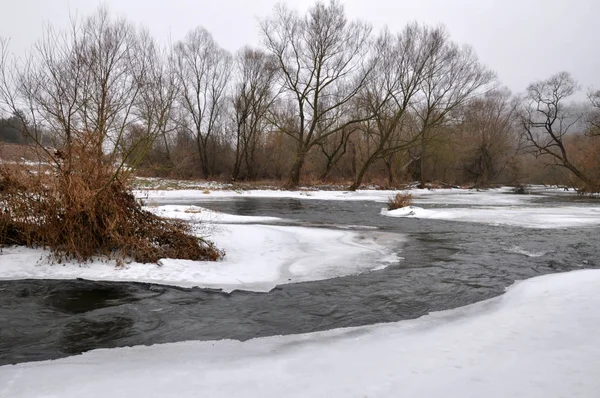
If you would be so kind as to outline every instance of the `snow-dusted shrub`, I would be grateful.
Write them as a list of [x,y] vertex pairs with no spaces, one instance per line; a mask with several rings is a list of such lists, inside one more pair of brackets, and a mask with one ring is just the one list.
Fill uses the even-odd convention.
[[388,203],[388,210],[393,210],[409,206],[412,204],[412,195],[409,193],[398,193],[393,197],[389,198]]

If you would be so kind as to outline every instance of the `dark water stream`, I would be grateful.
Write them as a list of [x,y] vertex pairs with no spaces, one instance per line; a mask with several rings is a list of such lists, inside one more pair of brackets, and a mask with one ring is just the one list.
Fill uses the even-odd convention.
[[[395,321],[418,317],[432,311],[453,308],[499,295],[514,281],[548,273],[599,266],[600,228],[532,229],[461,222],[391,218],[380,216],[381,203],[280,199],[245,199],[194,203],[212,209],[234,214],[275,216],[295,220],[290,224],[328,227],[363,226],[406,236],[406,241],[397,248],[404,260],[381,271],[320,281],[283,285],[268,293],[234,292],[230,294],[200,289],[185,289],[152,284],[41,280],[0,281],[0,365],[21,362],[57,358],[80,353],[91,349],[190,340],[235,339],[244,340],[260,336],[300,333],[343,327]],[[545,198],[546,205],[563,206],[566,199]]]

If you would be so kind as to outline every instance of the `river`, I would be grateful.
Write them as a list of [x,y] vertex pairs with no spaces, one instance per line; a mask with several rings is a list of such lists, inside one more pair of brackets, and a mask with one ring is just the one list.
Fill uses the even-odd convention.
[[[0,365],[65,357],[93,349],[172,342],[185,340],[248,339],[264,336],[292,334],[415,318],[431,312],[458,307],[499,295],[515,281],[543,274],[598,266],[600,227],[549,229],[535,229],[467,222],[394,218],[379,215],[382,204],[377,202],[286,199],[241,198],[235,200],[165,201],[161,204],[193,204],[232,214],[282,217],[282,224],[385,232],[402,236],[394,249],[402,259],[384,270],[326,280],[282,285],[267,293],[236,291],[229,294],[207,289],[187,289],[160,285],[136,283],[98,282],[83,280],[32,280],[0,281]],[[573,200],[565,197],[543,197],[536,202],[554,206],[573,205]],[[576,205],[587,206],[585,200]]]

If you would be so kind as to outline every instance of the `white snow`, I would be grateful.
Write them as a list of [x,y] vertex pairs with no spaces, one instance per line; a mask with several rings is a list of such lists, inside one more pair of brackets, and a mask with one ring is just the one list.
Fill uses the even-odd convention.
[[547,252],[549,251],[533,251],[524,249],[517,245],[514,246],[509,248],[507,252],[518,254],[524,255],[524,256],[533,258],[537,257],[541,257],[549,253]]
[[441,204],[486,205],[515,205],[529,202],[541,196],[537,195],[516,195],[510,193],[510,187],[482,191],[463,189],[441,189],[437,190],[421,189],[413,189],[406,191],[375,190],[339,191],[325,191],[321,190],[309,191],[261,190],[222,190],[204,191],[188,189],[178,190],[136,190],[136,195],[149,201],[180,200],[229,200],[243,198],[279,198],[317,200],[369,201],[386,202],[398,192],[406,192],[412,194],[415,203]]
[[20,160],[14,161],[0,159],[0,164],[23,165],[24,166],[49,166],[50,164],[44,161],[32,161],[21,158]]
[[195,222],[214,223],[234,223],[238,224],[247,223],[265,223],[281,221],[283,220],[277,217],[257,216],[248,216],[236,215],[213,211],[208,209],[197,206],[177,205],[165,205],[156,207],[146,207],[144,208],[162,217],[169,218],[178,219]]
[[[404,191],[384,191],[368,190],[352,192],[348,191],[287,191],[265,190],[239,191],[221,190],[204,193],[197,190],[143,191],[146,198],[150,203],[159,203],[165,201],[233,200],[243,198],[286,198],[314,200],[366,201],[386,202],[398,192],[410,193],[413,197],[413,206],[392,211],[382,210],[381,215],[396,217],[408,217],[424,219],[434,219],[484,223],[496,225],[509,225],[530,228],[565,228],[587,226],[594,226],[600,224],[600,206],[590,204],[578,205],[552,205],[532,203],[535,199],[543,198],[540,194],[519,195],[510,193],[513,188],[505,187],[483,191],[460,189],[441,189],[437,190],[415,189]],[[532,187],[533,192],[549,194],[561,190]],[[143,192],[137,192],[141,196]]]
[[391,191],[376,191],[372,190],[360,191],[296,191],[274,190],[216,190],[210,191],[188,190],[137,190],[136,195],[149,201],[172,200],[214,200],[219,199],[228,200],[242,198],[281,198],[323,200],[385,201],[395,192]]
[[463,205],[484,206],[505,206],[528,205],[531,201],[541,198],[542,195],[533,194],[525,195],[520,195],[512,193],[512,187],[504,187],[500,188],[484,190],[448,189],[433,190],[421,189],[417,189],[409,191],[414,197],[414,203],[421,204]]
[[[379,270],[399,261],[399,257],[390,249],[403,244],[403,235],[371,231],[363,232],[347,230],[269,225],[240,225],[240,223],[267,222],[281,220],[273,217],[245,217],[214,212],[194,206],[166,206],[151,209],[159,214],[187,220],[210,221],[210,237],[217,247],[226,251],[225,260],[216,262],[204,262],[185,260],[163,259],[157,264],[130,263],[123,268],[116,268],[113,261],[95,261],[82,265],[74,263],[60,264],[50,264],[47,260],[48,252],[18,247],[6,248],[0,256],[0,279],[69,279],[82,278],[91,280],[144,282],[189,287],[199,287],[221,289],[227,292],[235,290],[268,291],[280,284],[319,280]],[[224,224],[234,222],[239,224]]]
[[592,226],[600,224],[600,206],[506,206],[478,206],[458,208],[447,207],[427,209],[415,206],[410,206],[394,210],[381,209],[381,215],[395,217],[448,220],[485,223],[495,225],[509,225],[530,228],[562,228]]
[[277,397],[320,397],[501,398],[513,397],[534,398],[553,398],[566,397],[597,398],[600,391],[600,270],[585,270],[539,277],[515,284],[505,295],[466,307],[432,314],[415,320],[307,334],[256,339],[244,342],[232,341],[186,342],[151,346],[98,350],[64,359],[0,367],[0,397],[15,398],[38,397],[86,398],[123,397]]

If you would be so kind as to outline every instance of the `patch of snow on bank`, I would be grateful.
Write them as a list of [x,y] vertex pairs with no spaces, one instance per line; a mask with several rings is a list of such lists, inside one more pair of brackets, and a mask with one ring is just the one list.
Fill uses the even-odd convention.
[[416,189],[409,191],[414,197],[413,202],[419,204],[432,204],[474,206],[509,206],[526,205],[534,200],[544,197],[541,195],[520,195],[512,193],[513,187],[504,187],[492,189],[482,190],[470,189],[472,190],[460,189],[442,189],[438,190]]
[[264,223],[280,221],[283,219],[277,217],[257,216],[246,216],[229,214],[215,211],[196,206],[174,205],[165,205],[156,207],[145,207],[145,209],[150,211],[157,215],[162,217],[197,222],[220,223],[234,223],[238,224],[247,223]]
[[402,235],[381,233],[374,231],[364,232],[315,228],[260,225],[231,225],[216,225],[211,238],[217,246],[226,251],[225,260],[216,262],[202,262],[185,260],[161,259],[159,265],[132,263],[121,269],[115,268],[114,262],[97,261],[81,265],[73,263],[50,265],[44,259],[48,253],[42,251],[17,247],[4,249],[0,257],[0,279],[70,279],[81,278],[93,280],[142,282],[188,287],[200,287],[222,289],[227,292],[235,290],[268,291],[280,284],[324,279],[361,273],[381,269],[399,260],[390,247],[397,247],[403,239]]
[[385,216],[430,219],[449,220],[485,223],[495,225],[509,225],[530,228],[540,228],[547,229],[592,226],[600,224],[600,206],[525,207],[493,206],[484,206],[464,208],[432,208],[426,209],[413,206],[393,210],[382,209],[381,214]]
[[571,397],[596,398],[600,389],[600,310],[600,270],[587,270],[537,277],[515,285],[503,296],[469,306],[401,322],[299,335],[260,338],[243,342],[233,341],[185,342],[159,345],[97,350],[77,356],[56,360],[0,367],[0,395],[13,398],[48,396],[67,398],[105,398],[107,390],[120,397],[185,397],[189,396],[228,397],[354,397],[501,398],[512,397],[545,398]]
[[461,189],[441,189],[437,190],[415,189],[398,191],[384,190],[330,191],[296,191],[274,190],[218,190],[205,193],[198,190],[136,190],[136,195],[151,202],[171,201],[210,200],[228,200],[244,198],[296,199],[319,200],[363,201],[386,202],[398,192],[410,193],[413,197],[413,203],[442,204],[482,205],[514,205],[530,203],[534,199],[541,197],[537,195],[517,195],[509,193],[511,188],[492,189],[484,191]]

